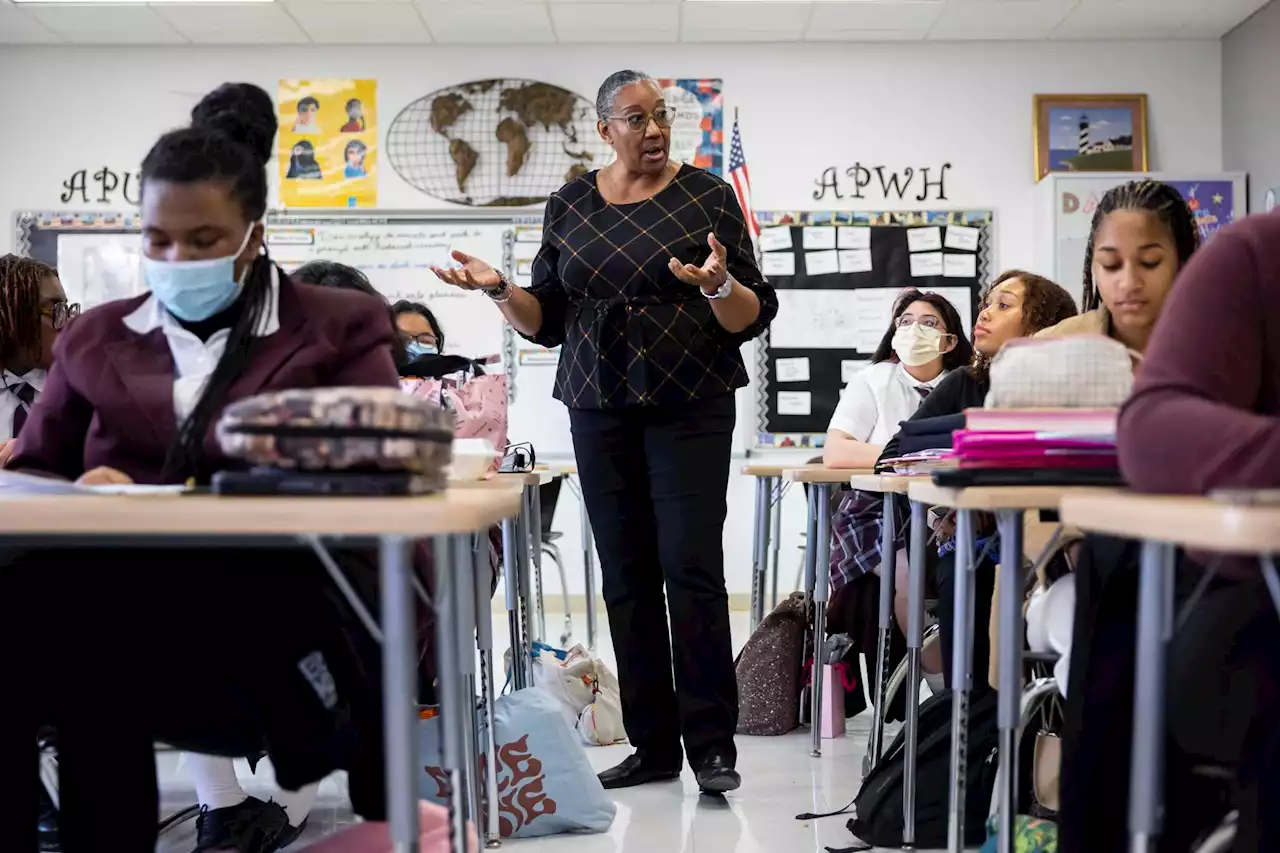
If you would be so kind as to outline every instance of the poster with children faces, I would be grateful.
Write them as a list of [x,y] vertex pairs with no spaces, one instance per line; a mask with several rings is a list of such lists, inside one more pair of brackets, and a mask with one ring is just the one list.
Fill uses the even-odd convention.
[[377,206],[376,168],[377,164],[376,80],[334,79],[309,80],[281,79],[278,88],[279,131],[278,154],[281,201],[285,208],[364,208]]

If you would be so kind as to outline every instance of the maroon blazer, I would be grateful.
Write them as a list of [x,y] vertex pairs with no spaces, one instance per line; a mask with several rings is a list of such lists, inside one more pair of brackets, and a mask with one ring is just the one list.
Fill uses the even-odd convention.
[[[174,363],[162,328],[138,335],[122,322],[150,296],[110,302],[83,314],[61,334],[54,348],[55,362],[20,437],[10,469],[39,471],[73,480],[100,465],[118,469],[140,484],[159,484],[166,454],[178,431],[173,398]],[[398,386],[398,375],[392,357],[393,330],[384,304],[364,293],[293,283],[282,276],[279,289],[279,329],[274,334],[254,340],[250,365],[231,387],[227,404],[265,391],[328,386]],[[205,470],[198,473],[203,482],[217,469],[240,467],[222,454],[212,433],[221,411],[214,416],[206,441]]]

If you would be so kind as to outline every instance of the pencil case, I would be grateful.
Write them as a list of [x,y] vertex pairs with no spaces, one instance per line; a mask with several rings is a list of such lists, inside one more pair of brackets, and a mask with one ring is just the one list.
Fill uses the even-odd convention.
[[311,472],[391,472],[418,475],[413,479],[431,489],[442,488],[452,453],[453,415],[435,404],[391,388],[339,387],[268,392],[228,405],[216,426],[216,437],[225,455],[260,467]]

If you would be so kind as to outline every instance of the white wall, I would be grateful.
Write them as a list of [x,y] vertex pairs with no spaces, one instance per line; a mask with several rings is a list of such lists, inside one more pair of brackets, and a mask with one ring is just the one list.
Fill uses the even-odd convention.
[[1266,189],[1280,186],[1280,93],[1280,2],[1273,1],[1223,38],[1223,164],[1226,169],[1248,172],[1250,181],[1250,211],[1261,211]]
[[[525,76],[557,83],[590,97],[607,72],[633,65],[659,76],[720,76],[724,81],[727,110],[739,107],[756,202],[761,209],[882,208],[881,200],[814,202],[814,181],[826,166],[849,167],[855,163],[921,167],[949,162],[946,207],[992,208],[997,216],[999,265],[1033,267],[1032,200],[1032,97],[1034,93],[1144,92],[1149,95],[1151,163],[1156,170],[1214,172],[1223,168],[1221,47],[1217,40],[1155,43],[939,43],[683,45],[608,48],[219,48],[147,49],[0,48],[0,99],[13,126],[0,139],[0,211],[61,209],[62,182],[78,168],[134,169],[159,132],[182,123],[199,95],[225,80],[249,80],[272,90],[279,77],[376,77],[383,127],[409,101],[448,84],[489,77]],[[749,591],[751,483],[735,475],[729,494],[731,518],[725,533],[730,592]],[[380,171],[380,202],[385,208],[439,208],[385,168]],[[572,592],[582,591],[575,504],[569,497],[556,520],[564,532]],[[794,573],[804,502],[794,495],[787,507],[785,559],[788,579]],[[5,227],[0,250],[8,250],[12,238]],[[894,201],[892,207],[920,206]]]

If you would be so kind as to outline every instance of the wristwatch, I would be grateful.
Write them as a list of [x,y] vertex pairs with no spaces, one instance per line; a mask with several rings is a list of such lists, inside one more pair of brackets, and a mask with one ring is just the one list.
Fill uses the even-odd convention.
[[732,276],[727,276],[725,282],[714,291],[709,293],[704,290],[701,291],[705,298],[709,300],[721,300],[727,298],[732,291],[734,282]]
[[487,296],[496,303],[504,303],[510,300],[512,291],[512,287],[501,271],[495,270],[500,282],[497,287],[483,290],[486,296]]

